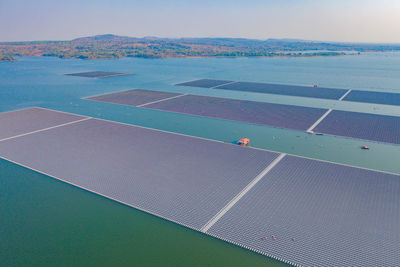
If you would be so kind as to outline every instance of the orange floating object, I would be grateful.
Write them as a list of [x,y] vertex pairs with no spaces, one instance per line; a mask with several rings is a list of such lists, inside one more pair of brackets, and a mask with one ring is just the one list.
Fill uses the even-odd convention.
[[238,143],[240,146],[245,146],[249,145],[250,141],[250,139],[248,138],[243,138],[239,140]]
[[364,145],[360,148],[362,149],[369,150],[369,147],[365,145]]

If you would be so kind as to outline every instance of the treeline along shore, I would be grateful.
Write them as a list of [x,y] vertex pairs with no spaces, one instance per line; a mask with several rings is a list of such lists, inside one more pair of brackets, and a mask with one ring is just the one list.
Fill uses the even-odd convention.
[[0,42],[0,61],[12,61],[19,56],[52,56],[62,58],[97,59],[107,59],[129,57],[156,58],[214,57],[272,57],[276,56],[295,57],[330,56],[338,56],[350,54],[357,54],[363,52],[375,52],[400,51],[400,44],[366,44],[338,43],[308,41],[293,39],[275,39],[261,40],[237,38],[182,38],[178,39],[149,37],[141,38],[127,37],[108,34],[81,38],[68,41],[41,41],[19,42]]

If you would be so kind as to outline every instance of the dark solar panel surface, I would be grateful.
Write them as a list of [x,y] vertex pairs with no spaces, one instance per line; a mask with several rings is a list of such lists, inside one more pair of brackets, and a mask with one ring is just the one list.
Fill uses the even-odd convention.
[[181,86],[189,86],[194,87],[209,88],[217,86],[231,82],[232,81],[222,80],[204,79],[200,79],[202,80],[198,80],[182,83],[176,85]]
[[185,96],[149,105],[144,108],[148,108],[161,110],[215,118],[224,119],[271,126],[299,130],[306,130],[327,111],[326,110],[314,108],[286,105],[247,101],[220,98],[200,96],[187,95]]
[[393,105],[400,105],[400,94],[398,93],[376,92],[369,91],[365,91],[353,90],[342,100],[347,101],[361,102],[372,103],[380,104]]
[[[231,81],[225,81],[206,79],[189,82],[177,85],[182,85],[196,87],[204,87],[208,88],[213,87],[219,85],[216,89],[222,89],[240,91],[244,91],[262,93],[296,96],[316,98],[331,99],[338,99],[344,95],[348,91],[344,89],[322,88],[322,87],[300,86],[291,85],[275,84],[263,83],[249,82],[241,82],[229,83]],[[224,83],[228,83],[230,84],[223,85]]]
[[0,155],[24,165],[60,178],[66,181],[184,225],[199,229],[277,157],[276,153],[246,148],[233,145],[210,141],[94,119],[88,120],[6,141],[0,142]]
[[292,85],[270,84],[265,83],[245,82],[239,82],[218,87],[215,89],[222,89],[254,92],[261,93],[276,94],[294,96],[309,97],[313,98],[334,99],[338,99],[345,94],[347,90],[343,89],[337,89],[317,87],[297,86]]
[[400,144],[400,117],[353,112],[333,110],[314,130],[314,132],[323,133],[333,135],[369,140],[396,144]]
[[65,74],[71,76],[76,76],[90,78],[104,78],[118,76],[132,75],[133,74],[121,73],[111,72],[97,71],[93,71],[91,72],[87,72],[77,73]]
[[135,106],[167,98],[180,95],[181,94],[174,93],[155,91],[136,89],[132,90],[120,92],[85,98],[91,100],[110,103]]
[[82,119],[85,117],[69,114],[51,111],[39,108],[31,108],[27,109],[3,113],[0,113],[0,140],[6,138],[12,137],[18,135],[54,126]]
[[274,168],[207,232],[257,251],[296,264],[307,266],[398,266],[400,262],[400,176],[382,173],[290,156],[287,156]]

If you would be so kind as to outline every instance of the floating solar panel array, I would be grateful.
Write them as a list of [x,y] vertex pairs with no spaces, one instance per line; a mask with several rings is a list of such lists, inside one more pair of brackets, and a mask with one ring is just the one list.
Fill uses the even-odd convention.
[[43,129],[57,125],[63,124],[79,120],[85,118],[81,116],[47,110],[39,108],[31,108],[27,109],[19,110],[5,113],[1,113],[0,120],[0,141],[4,139],[23,134]]
[[[400,216],[400,175],[391,174],[362,169],[239,146],[86,117],[65,114],[67,120],[53,121],[62,113],[43,110],[43,116],[32,117],[31,112],[38,114],[38,108],[17,113],[20,119],[12,112],[0,114],[0,122],[15,118],[18,137],[0,140],[0,157],[49,175],[55,178],[155,215],[203,232],[235,244],[295,265],[320,266],[397,266],[400,261],[400,228],[397,223]],[[42,123],[43,131],[33,131],[31,126],[24,128],[24,122],[30,119]],[[47,124],[43,124],[46,118],[51,118]],[[204,230],[205,225],[211,226]],[[235,204],[230,204],[236,198]]]
[[188,114],[237,121],[270,126],[304,131],[324,114],[328,110],[314,108],[277,104],[249,101],[228,99],[212,97],[189,95],[181,97],[148,105],[145,107],[147,108]]
[[232,81],[223,80],[205,79],[201,79],[199,80],[198,80],[182,83],[176,85],[181,86],[188,86],[193,87],[210,88],[215,87],[232,82]]
[[353,112],[334,110],[314,129],[314,132],[346,137],[389,143],[396,144],[400,144],[400,117]]
[[347,101],[359,102],[370,103],[380,104],[393,105],[400,105],[400,94],[398,93],[377,92],[353,90],[342,100]]
[[41,171],[64,181],[92,191],[195,229],[199,229],[239,192],[273,160],[277,157],[277,153],[244,148],[239,146],[195,138],[94,119],[83,121],[5,141],[0,143],[0,156]]
[[209,88],[230,90],[274,94],[296,96],[316,98],[331,99],[339,99],[349,90],[342,89],[324,88],[320,87],[306,86],[296,86],[292,85],[272,84],[267,83],[245,82],[234,82],[217,80],[204,79],[178,84],[176,85],[183,86],[202,87]]
[[352,90],[347,94],[348,90],[342,89],[327,88],[306,86],[301,86],[265,83],[249,82],[236,82],[224,80],[203,79],[177,84],[179,86],[185,86],[207,88],[252,92],[285,95],[306,97],[338,100],[344,96],[343,100],[348,101],[379,104],[394,105],[400,105],[400,93],[376,92],[370,91]]
[[65,74],[65,75],[82,77],[91,78],[97,78],[101,79],[102,78],[106,78],[120,76],[132,75],[134,74],[122,73],[111,72],[97,71],[92,71],[90,72],[85,72],[77,73]]
[[327,110],[323,109],[277,104],[238,100],[201,96],[176,94],[170,93],[146,90],[133,90],[122,92],[109,94],[86,99],[127,105],[140,106],[147,108],[207,117],[223,119],[257,124],[304,131],[324,114]]
[[247,247],[260,253],[278,258],[298,265],[311,266],[398,266],[400,262],[400,181],[399,176],[290,156],[286,156],[249,192],[207,232],[213,235]]
[[164,99],[172,97],[179,95],[180,94],[166,92],[135,89],[131,90],[102,95],[84,98],[86,99],[95,101],[125,105],[135,106],[144,104]]

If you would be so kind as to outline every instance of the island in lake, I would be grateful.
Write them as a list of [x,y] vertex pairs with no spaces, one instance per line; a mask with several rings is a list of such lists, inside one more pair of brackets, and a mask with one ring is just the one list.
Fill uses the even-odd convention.
[[17,56],[52,56],[62,58],[97,59],[105,59],[129,57],[156,58],[214,57],[271,57],[275,56],[296,57],[325,56],[337,56],[349,54],[357,54],[361,52],[375,52],[400,51],[400,44],[362,44],[309,41],[294,39],[272,39],[262,40],[238,38],[181,38],[177,39],[169,38],[146,37],[142,38],[128,37],[107,34],[80,38],[68,41],[41,41],[19,42],[0,42],[0,61],[12,61]]

